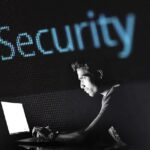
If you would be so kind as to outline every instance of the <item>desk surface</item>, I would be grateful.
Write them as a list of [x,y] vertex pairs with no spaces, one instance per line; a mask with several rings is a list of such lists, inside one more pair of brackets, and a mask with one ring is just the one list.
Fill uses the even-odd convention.
[[32,146],[22,145],[17,146],[21,149],[18,150],[135,150],[133,149],[128,147],[120,148],[113,148],[111,147],[107,148],[103,148],[96,145],[90,146],[74,146],[76,145],[72,146],[60,146],[58,147],[54,146],[56,147],[52,146],[48,146],[44,147],[38,146]]
[[42,146],[44,145],[27,145],[11,143],[8,142],[3,148],[1,144],[0,146],[0,150],[136,150],[138,149],[129,148],[131,147],[115,148],[111,147],[107,148],[109,147],[106,148],[102,147],[103,146],[98,143],[96,144],[97,143],[89,144],[89,143],[85,145],[86,144],[80,145],[82,144],[69,144],[54,146],[46,145]]
[[126,148],[116,148],[118,149],[114,148],[104,148],[94,145],[96,146],[92,145],[94,146],[58,146],[60,147],[52,146],[36,146],[20,145],[15,145],[17,146],[12,146],[4,147],[0,150],[134,150],[136,149]]

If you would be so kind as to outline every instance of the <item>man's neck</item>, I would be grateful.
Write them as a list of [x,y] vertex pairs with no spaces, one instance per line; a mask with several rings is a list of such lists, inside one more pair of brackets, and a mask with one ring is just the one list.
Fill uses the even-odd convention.
[[108,90],[106,90],[101,93],[99,94],[103,95],[103,97],[107,95]]

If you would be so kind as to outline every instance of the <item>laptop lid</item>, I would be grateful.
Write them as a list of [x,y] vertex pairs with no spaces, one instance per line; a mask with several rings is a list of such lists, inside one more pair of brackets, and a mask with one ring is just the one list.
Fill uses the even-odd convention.
[[4,102],[1,102],[2,107],[4,114],[4,115],[8,129],[10,135],[21,133],[25,133],[30,132],[29,126],[26,118],[23,106],[21,103]]

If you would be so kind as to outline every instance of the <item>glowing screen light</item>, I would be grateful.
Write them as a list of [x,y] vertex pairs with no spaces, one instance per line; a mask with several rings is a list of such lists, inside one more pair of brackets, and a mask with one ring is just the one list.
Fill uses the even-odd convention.
[[3,110],[7,125],[9,133],[10,134],[14,134],[24,132],[29,132],[29,128],[26,118],[25,113],[23,107],[24,106],[20,103],[15,103],[5,102],[1,102]]

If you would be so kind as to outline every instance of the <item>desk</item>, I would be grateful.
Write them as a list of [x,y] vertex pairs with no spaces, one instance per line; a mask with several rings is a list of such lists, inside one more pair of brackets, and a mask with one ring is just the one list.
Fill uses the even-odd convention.
[[23,145],[19,145],[19,147],[21,147],[27,150],[91,150],[91,148],[76,146],[66,146],[64,147],[60,146],[62,147],[57,147],[49,146],[45,147],[31,146]]
[[72,146],[60,146],[58,147],[54,146],[56,147],[52,146],[47,146],[43,147],[37,146],[30,146],[24,145],[20,145],[18,146],[22,149],[19,150],[136,150],[128,147],[120,148],[111,148],[113,147],[107,148],[103,148],[95,145],[91,146],[74,146],[76,145]]
[[138,149],[133,149],[128,147],[120,148],[111,148],[113,147],[107,148],[103,148],[99,145],[98,144],[84,145],[77,145],[75,144],[71,145],[67,145],[51,146],[47,145],[43,146],[37,146],[25,145],[21,145],[20,143],[20,145],[12,143],[7,142],[9,143],[7,144],[3,147],[0,147],[0,150],[136,150]]

